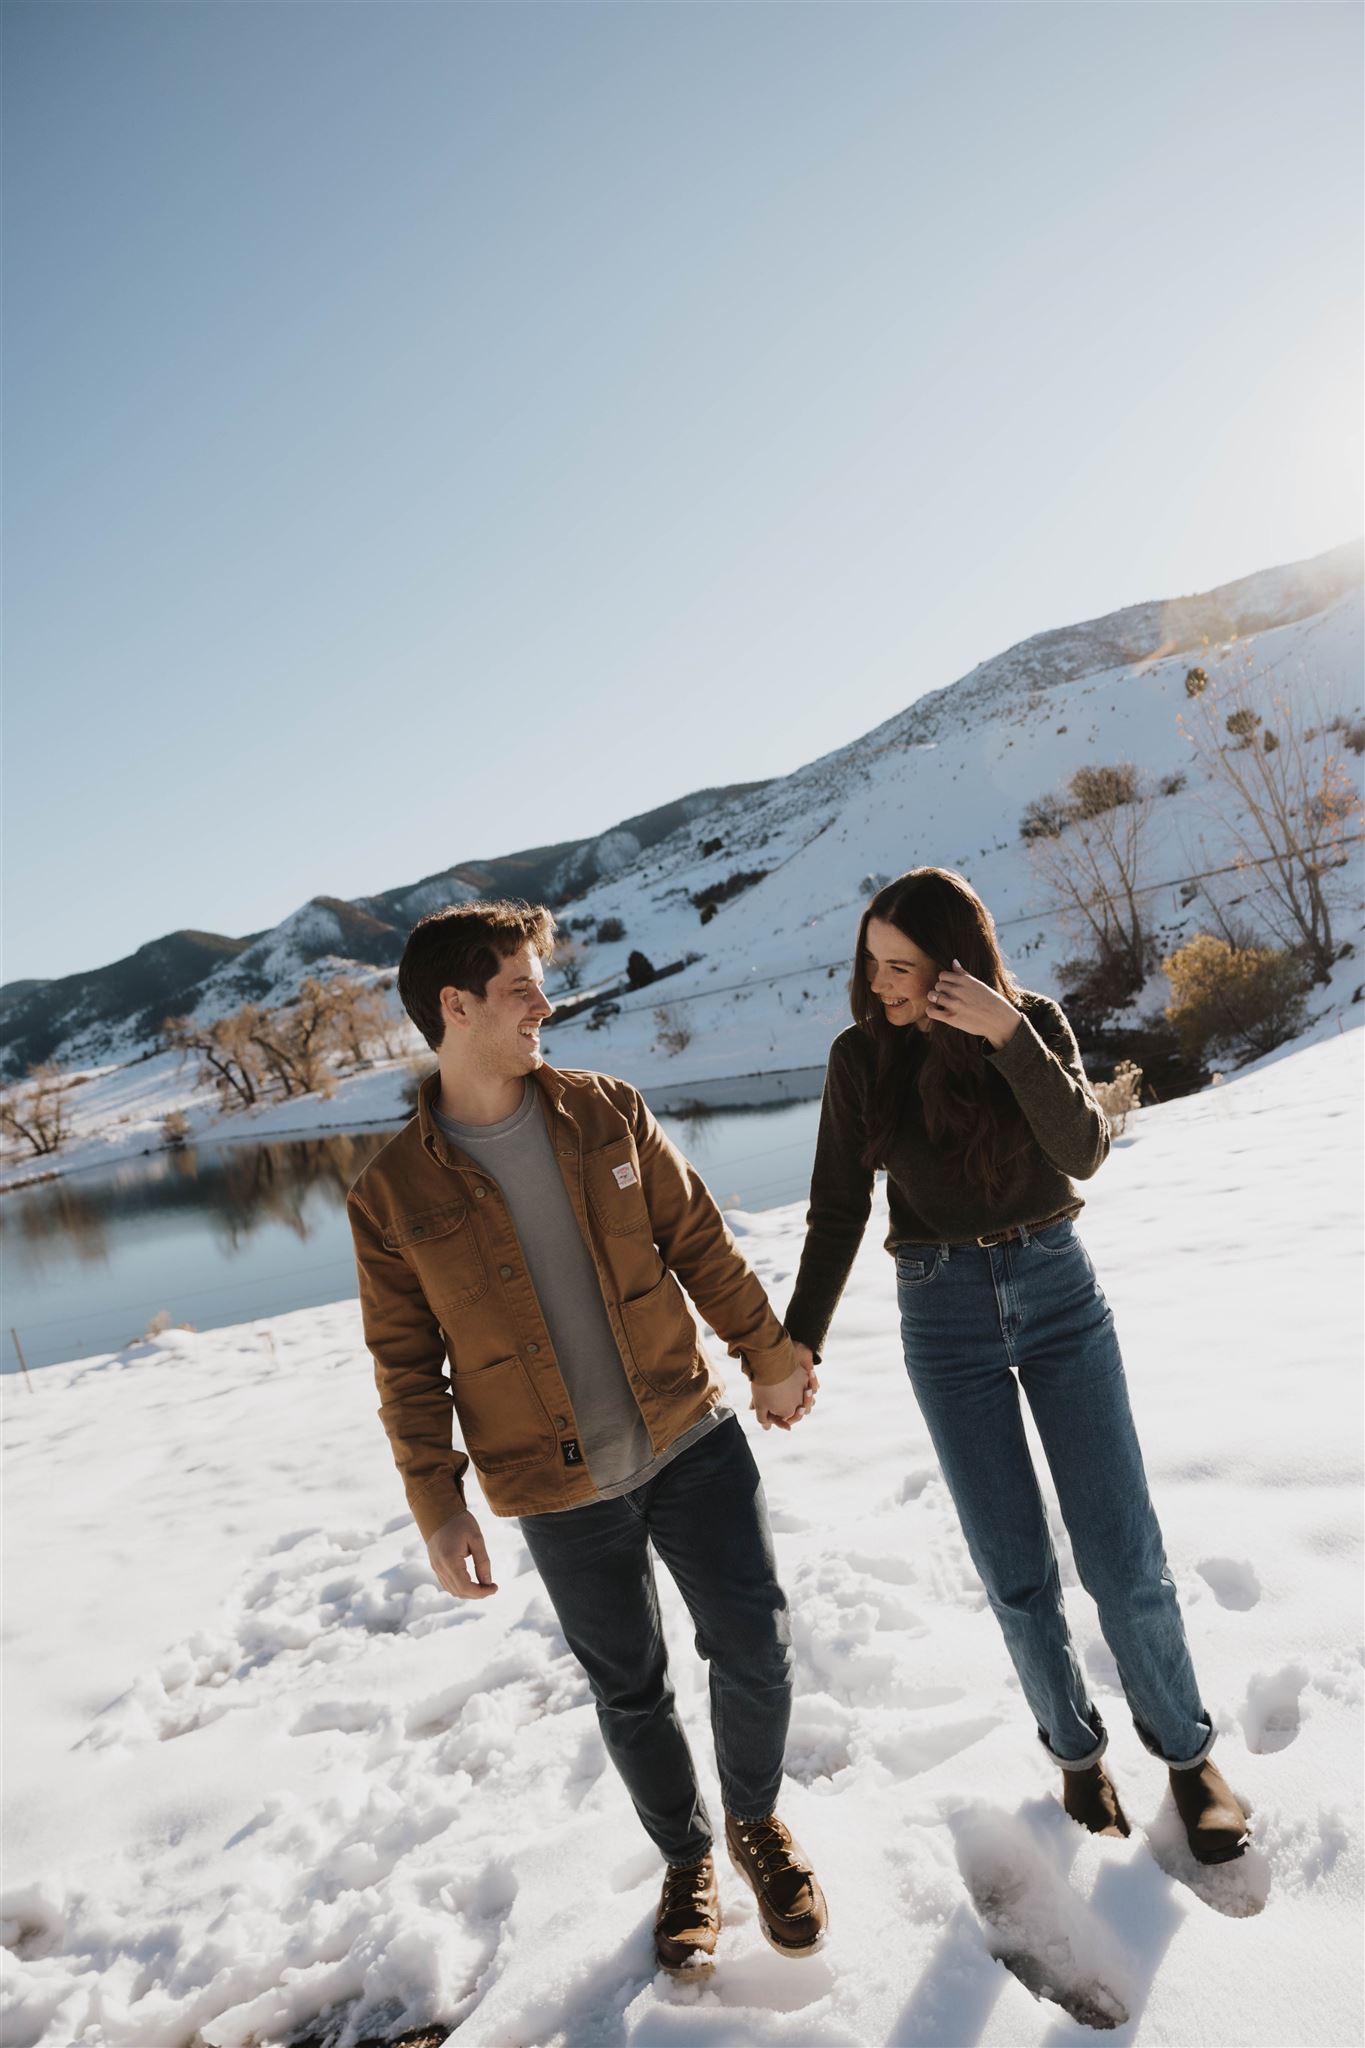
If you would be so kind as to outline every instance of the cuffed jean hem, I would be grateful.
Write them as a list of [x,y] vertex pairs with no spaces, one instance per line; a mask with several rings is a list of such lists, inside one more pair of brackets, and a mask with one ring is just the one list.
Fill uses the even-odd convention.
[[1207,1736],[1198,1750],[1189,1758],[1177,1761],[1166,1756],[1148,1730],[1135,1720],[1134,1725],[1139,1738],[1149,1753],[1158,1758],[1172,1771],[1193,1770],[1199,1768],[1209,1755],[1216,1739],[1216,1730],[1206,1709],[1201,1712],[1201,1720],[1208,1730]]
[[692,1868],[714,1852],[714,1841],[709,1838],[702,1846],[697,1849],[678,1856],[666,1855],[665,1860],[668,1869],[683,1869]]
[[1091,1722],[1097,1737],[1096,1745],[1081,1758],[1070,1758],[1059,1755],[1052,1746],[1047,1732],[1040,1727],[1037,1731],[1039,1740],[1055,1763],[1064,1771],[1077,1771],[1087,1769],[1097,1763],[1107,1750],[1108,1742],[1107,1731],[1097,1711],[1092,1711]]
[[688,1868],[694,1866],[714,1850],[714,1838],[708,1835],[695,1847],[688,1847],[676,1853],[664,1850],[662,1844],[657,1844],[667,1866],[671,1868]]

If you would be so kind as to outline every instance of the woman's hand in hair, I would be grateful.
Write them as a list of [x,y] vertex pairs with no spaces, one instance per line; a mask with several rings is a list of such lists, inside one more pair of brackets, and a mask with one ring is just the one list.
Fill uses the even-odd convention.
[[998,1051],[1013,1036],[1020,1023],[1020,1014],[1006,998],[961,968],[955,960],[952,967],[941,972],[927,999],[927,1012],[930,1023],[942,1023],[971,1034],[983,1037]]

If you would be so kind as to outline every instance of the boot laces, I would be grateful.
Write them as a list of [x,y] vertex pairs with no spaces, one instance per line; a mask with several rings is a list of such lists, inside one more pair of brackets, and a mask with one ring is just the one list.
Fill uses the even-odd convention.
[[661,1902],[661,1913],[671,1913],[692,1906],[701,1907],[705,1903],[708,1890],[706,1860],[690,1866],[667,1866]]
[[797,1863],[791,1837],[784,1824],[775,1819],[741,1824],[740,1837],[765,1882],[782,1869],[804,1870],[804,1866]]

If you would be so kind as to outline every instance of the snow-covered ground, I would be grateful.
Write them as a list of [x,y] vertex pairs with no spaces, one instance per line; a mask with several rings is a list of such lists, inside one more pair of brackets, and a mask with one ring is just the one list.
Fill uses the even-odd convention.
[[[709,1985],[680,1988],[650,1968],[657,1862],[602,1754],[591,1704],[513,1525],[485,1518],[501,1592],[466,1609],[436,1588],[388,1461],[354,1300],[209,1335],[182,1334],[7,1385],[7,1835],[4,1974],[7,2048],[232,2048],[278,2043],[331,2008],[346,2044],[438,2020],[467,2048],[666,2044],[1057,2048],[1090,2030],[1180,2048],[1360,2043],[1362,1894],[1360,1557],[1362,1036],[1351,1031],[1135,1119],[1090,1192],[1083,1229],[1120,1319],[1139,1427],[1226,1773],[1254,1811],[1255,1847],[1239,1864],[1202,1872],[1187,1857],[1162,1775],[1132,1734],[1093,1609],[1066,1572],[1077,1637],[1112,1732],[1111,1763],[1136,1828],[1131,1841],[1094,1841],[1065,1820],[898,1363],[892,1270],[872,1227],[836,1323],[817,1411],[791,1436],[755,1434],[795,1620],[799,1683],[782,1809],[819,1865],[833,1916],[826,1952],[796,1965],[763,1946],[749,1896],[725,1865],[719,1966]],[[734,1218],[780,1309],[800,1250],[800,1207]],[[701,1669],[676,1595],[663,1583],[679,1696],[717,1810]]]

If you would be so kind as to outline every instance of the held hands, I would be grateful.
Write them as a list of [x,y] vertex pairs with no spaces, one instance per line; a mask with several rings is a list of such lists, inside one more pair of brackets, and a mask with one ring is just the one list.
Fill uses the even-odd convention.
[[751,1407],[764,1431],[774,1426],[786,1431],[810,1413],[819,1387],[813,1357],[808,1347],[794,1342],[793,1349],[798,1361],[798,1370],[782,1381],[761,1385],[756,1382],[752,1385]]
[[499,1590],[492,1578],[488,1555],[477,1521],[471,1513],[463,1511],[442,1524],[428,1542],[428,1556],[437,1580],[446,1591],[460,1599],[483,1599]]
[[985,1037],[997,1051],[1012,1037],[1020,1022],[1020,1014],[1007,999],[970,974],[955,960],[952,967],[942,971],[928,997],[928,1015],[931,1022],[944,1023],[968,1033]]

